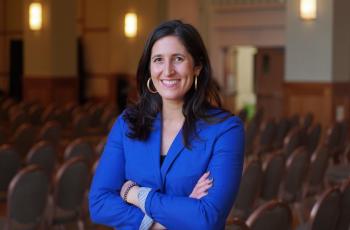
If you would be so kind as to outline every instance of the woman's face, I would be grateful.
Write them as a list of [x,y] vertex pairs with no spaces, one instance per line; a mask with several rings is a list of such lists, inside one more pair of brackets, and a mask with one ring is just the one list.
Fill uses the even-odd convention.
[[200,66],[194,66],[194,60],[190,54],[176,36],[167,36],[156,41],[152,48],[150,64],[150,71],[153,84],[160,95],[162,97],[163,103],[172,102],[183,102],[184,96],[192,86],[194,79],[194,77],[199,75],[201,68]]

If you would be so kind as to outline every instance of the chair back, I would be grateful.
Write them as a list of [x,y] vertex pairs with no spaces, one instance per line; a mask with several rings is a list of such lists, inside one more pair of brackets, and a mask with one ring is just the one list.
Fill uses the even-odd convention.
[[261,198],[266,201],[269,200],[278,198],[278,194],[280,186],[285,170],[285,160],[284,156],[282,152],[275,152],[277,153],[273,153],[267,157],[263,164],[263,179],[261,193]]
[[56,121],[49,121],[45,123],[45,124],[41,129],[39,132],[39,134],[38,139],[41,140],[49,141],[50,142],[56,146],[57,146],[59,142],[61,139],[62,133],[62,129],[60,124]]
[[77,156],[81,156],[89,163],[91,163],[92,162],[95,155],[94,150],[90,144],[88,142],[81,138],[77,138],[67,146],[64,152],[64,158],[65,160],[70,159]]
[[8,187],[9,184],[12,179],[19,169],[21,165],[21,160],[18,153],[16,151],[13,146],[9,145],[4,145],[0,146],[0,196],[0,200],[2,200],[6,198],[5,194],[6,194]]
[[240,185],[239,191],[233,208],[232,213],[234,217],[238,217],[243,220],[247,218],[251,211],[260,191],[263,174],[261,165],[260,161],[256,160],[251,160],[246,166],[244,170]]
[[96,104],[92,106],[91,106],[88,111],[90,115],[90,123],[92,127],[96,127],[101,125],[101,118],[104,111],[104,104]]
[[337,227],[336,230],[349,230],[350,228],[350,184],[350,177],[343,185],[341,189],[340,215],[337,223]]
[[282,192],[282,200],[288,202],[293,202],[301,198],[302,193],[302,189],[306,176],[305,176],[308,170],[310,160],[309,155],[307,151],[304,147],[300,147],[295,150],[287,160],[286,167],[287,168],[285,177],[283,181]]
[[4,144],[7,140],[7,137],[6,132],[4,128],[0,127],[0,145]]
[[246,224],[245,222],[240,219],[236,217],[236,218],[233,219],[232,223],[229,223],[227,226],[226,224],[225,230],[250,230],[250,229]]
[[340,198],[341,200],[340,190],[337,188],[330,188],[324,192],[316,202],[313,207],[311,211],[310,218],[310,222],[311,230],[326,230],[335,229],[340,212]]
[[7,196],[7,212],[6,223],[7,229],[37,229],[42,224],[48,196],[49,182],[47,175],[36,165],[31,165],[19,171],[11,181]]
[[283,143],[285,138],[288,133],[290,125],[289,122],[290,121],[286,118],[281,118],[277,124],[276,131],[276,133],[273,146],[275,150],[276,149],[279,149],[283,147]]
[[62,210],[69,211],[74,211],[79,212],[81,208],[89,180],[89,169],[87,164],[84,158],[80,157],[76,157],[67,161],[62,165],[60,166],[55,175],[54,182],[54,207]]
[[31,124],[36,125],[40,125],[42,121],[41,119],[44,109],[41,105],[37,104],[31,107],[28,112],[29,119],[31,123]]
[[304,118],[303,124],[302,128],[306,130],[310,128],[308,127],[311,127],[312,124],[314,119],[314,115],[311,113],[307,113]]
[[89,114],[83,112],[81,113],[80,113],[75,116],[74,115],[73,124],[74,133],[75,137],[81,137],[86,136],[88,135],[88,131],[91,122]]
[[293,129],[299,126],[300,124],[300,116],[297,114],[292,115],[289,119],[290,127],[290,129]]
[[253,230],[266,230],[264,229],[273,230],[288,230],[292,229],[292,212],[287,204],[276,200],[272,200],[258,207],[249,217],[246,222],[249,227]]
[[26,113],[20,110],[13,112],[13,113],[10,118],[11,125],[11,129],[13,132],[17,130],[22,124],[29,123],[29,119]]
[[307,136],[306,147],[309,152],[309,153],[313,153],[317,148],[319,144],[320,139],[322,130],[322,127],[320,123],[317,123],[311,127],[310,128],[308,131]]
[[301,146],[301,140],[300,135],[301,133],[298,127],[295,127],[288,133],[284,140],[283,147],[284,153],[286,157],[286,160],[292,153],[292,152],[300,146]]
[[261,127],[261,131],[259,135],[259,146],[262,151],[267,151],[271,150],[274,138],[275,138],[276,130],[277,129],[275,120],[273,119],[269,119],[268,121],[264,122],[262,126]]
[[102,154],[107,140],[107,136],[106,136],[102,138],[98,143],[95,149],[96,154],[99,156]]
[[36,164],[40,166],[47,174],[50,179],[53,172],[55,166],[56,160],[56,152],[54,147],[50,142],[44,141],[40,141],[33,145],[33,146],[29,151],[26,157],[26,164]]
[[329,161],[329,151],[326,147],[321,147],[312,155],[311,160],[309,174],[307,182],[307,195],[314,195],[323,189],[324,185],[324,181],[325,173],[327,169]]
[[34,127],[32,125],[28,124],[23,124],[18,128],[14,134],[14,135],[11,140],[11,142],[18,151],[21,157],[24,158],[28,151],[35,141],[36,139],[36,131]]

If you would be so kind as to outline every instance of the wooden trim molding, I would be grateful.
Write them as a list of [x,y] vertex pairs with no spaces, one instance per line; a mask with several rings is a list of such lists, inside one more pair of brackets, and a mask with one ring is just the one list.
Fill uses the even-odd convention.
[[306,115],[309,112],[313,113],[317,121],[321,122],[324,128],[332,124],[336,120],[350,119],[350,82],[334,83],[325,83],[315,82],[313,83],[307,82],[284,83],[284,111],[286,115],[290,116],[294,114]]
[[44,104],[56,103],[57,104],[64,104],[70,102],[78,102],[78,77],[40,77],[26,76],[23,80],[23,95],[26,100],[38,101]]

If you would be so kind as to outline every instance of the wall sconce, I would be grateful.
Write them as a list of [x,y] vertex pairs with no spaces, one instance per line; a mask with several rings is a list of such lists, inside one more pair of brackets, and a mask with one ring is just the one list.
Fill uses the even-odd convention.
[[300,17],[305,20],[312,20],[316,19],[316,18],[317,0],[300,0]]
[[31,3],[29,6],[29,28],[34,31],[40,30],[42,27],[42,7],[41,3],[35,2],[36,3]]
[[137,32],[137,17],[136,13],[128,13],[125,15],[124,24],[124,32],[126,37],[132,38],[136,36]]

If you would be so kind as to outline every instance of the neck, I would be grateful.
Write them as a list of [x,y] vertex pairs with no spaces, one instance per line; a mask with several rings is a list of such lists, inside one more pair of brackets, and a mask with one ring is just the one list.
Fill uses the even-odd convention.
[[184,116],[182,112],[182,110],[183,102],[175,102],[171,101],[171,102],[166,101],[168,102],[163,101],[162,111],[163,121],[182,121],[184,120]]

